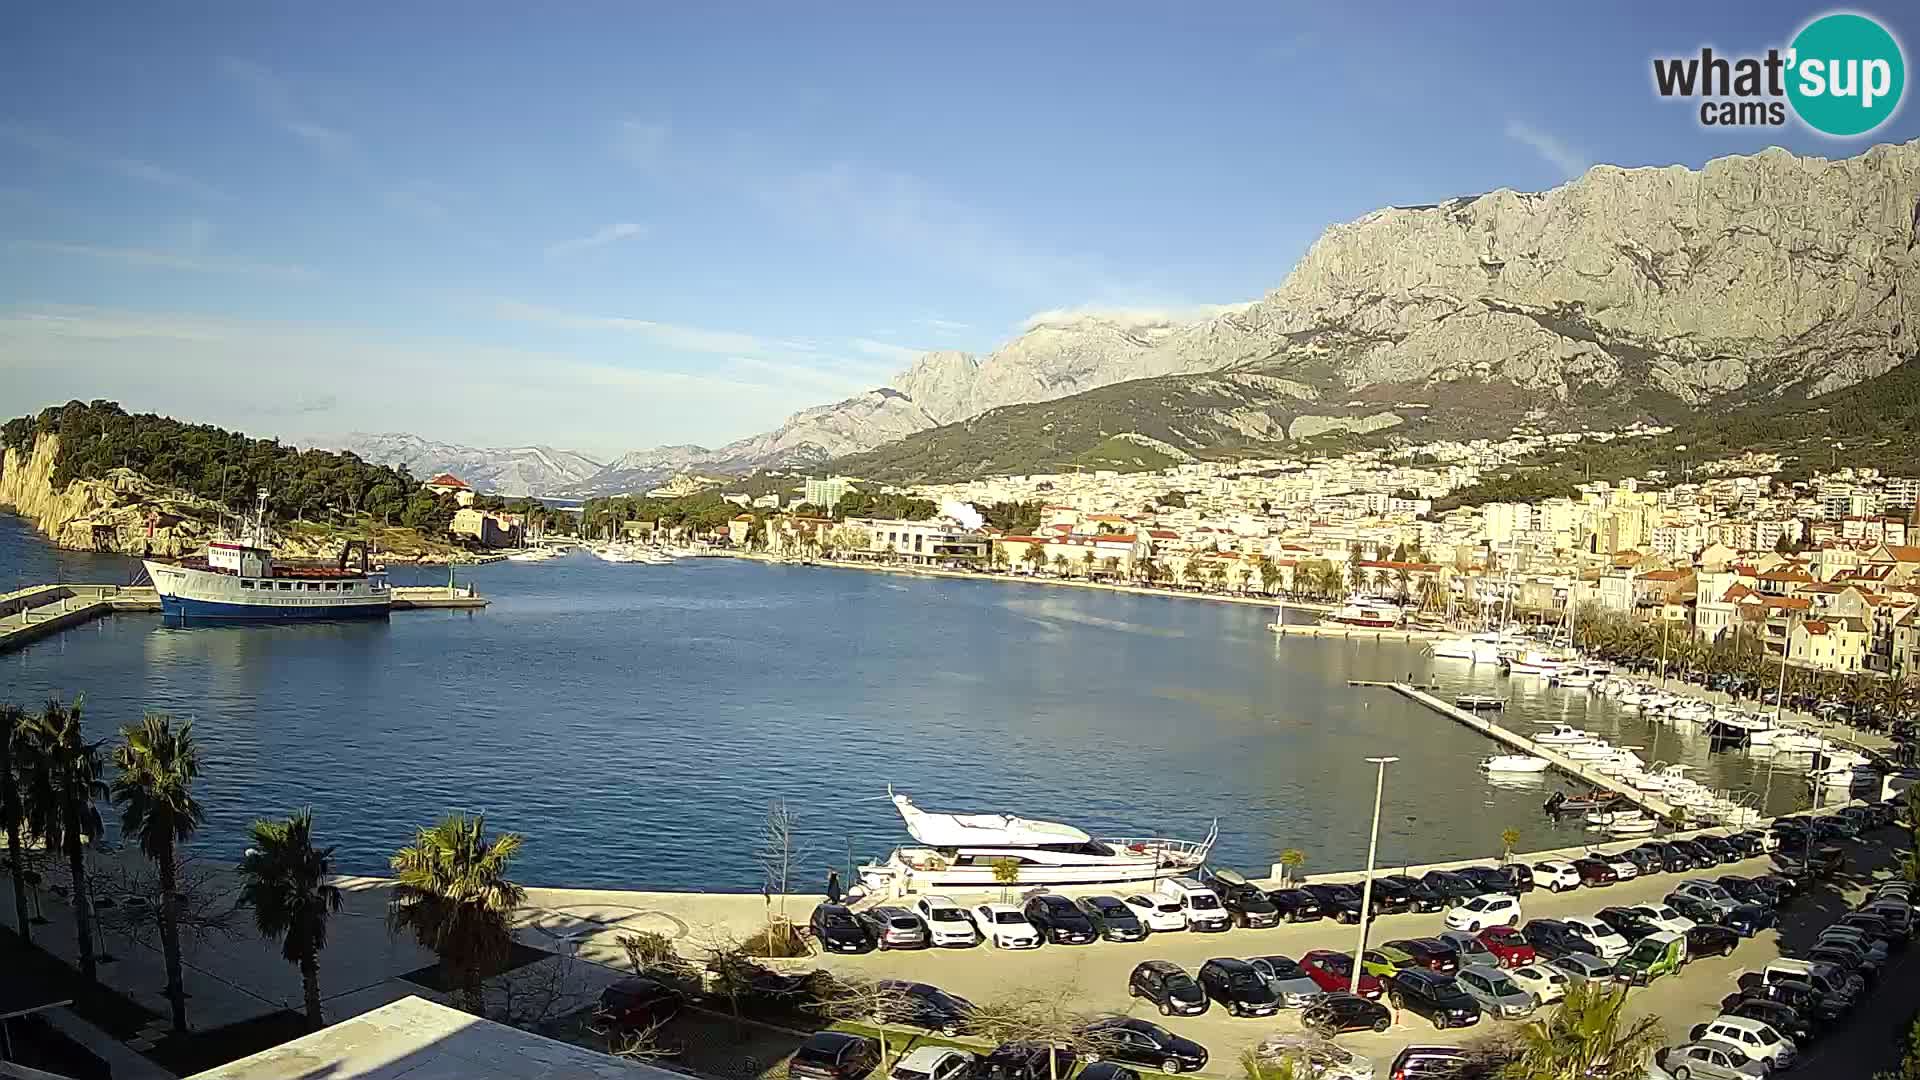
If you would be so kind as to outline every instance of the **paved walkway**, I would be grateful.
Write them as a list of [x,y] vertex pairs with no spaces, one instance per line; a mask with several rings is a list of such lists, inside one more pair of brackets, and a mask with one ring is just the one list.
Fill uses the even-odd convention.
[[174,1080],[174,1074],[162,1068],[137,1052],[122,1044],[66,1007],[62,1007],[42,1014],[51,1025],[107,1062],[114,1080]]

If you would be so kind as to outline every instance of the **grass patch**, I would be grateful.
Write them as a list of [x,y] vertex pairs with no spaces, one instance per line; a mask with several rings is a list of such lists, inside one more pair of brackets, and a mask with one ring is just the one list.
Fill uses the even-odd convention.
[[177,1075],[188,1076],[224,1065],[307,1034],[310,1030],[304,1014],[286,1010],[277,1012],[218,1028],[184,1034],[170,1034],[145,1055]]
[[[556,955],[515,941],[504,963],[482,977],[489,978],[527,966],[552,957]],[[434,964],[402,974],[400,978],[424,987],[445,993],[454,991],[457,987],[448,981],[439,964]]]
[[126,996],[104,986],[88,983],[62,960],[23,940],[12,929],[0,928],[0,971],[4,971],[6,981],[29,987],[44,988],[52,998],[71,998],[73,1011],[122,1042],[132,1037],[159,1015]]

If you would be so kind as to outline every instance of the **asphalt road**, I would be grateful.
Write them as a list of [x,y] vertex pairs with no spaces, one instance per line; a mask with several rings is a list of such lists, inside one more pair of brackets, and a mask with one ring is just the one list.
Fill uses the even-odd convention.
[[[1358,928],[1323,921],[1258,930],[1234,929],[1224,934],[1166,933],[1139,943],[1097,943],[1081,946],[1049,945],[1035,951],[1003,952],[987,948],[889,952],[822,957],[823,964],[844,974],[928,982],[980,1003],[1013,992],[1039,992],[1069,1000],[1081,1012],[1141,1014],[1209,1048],[1211,1074],[1235,1074],[1239,1053],[1278,1031],[1300,1031],[1296,1012],[1273,1018],[1233,1018],[1217,1007],[1198,1017],[1161,1018],[1153,1007],[1128,996],[1127,979],[1134,966],[1145,959],[1169,959],[1191,972],[1211,957],[1280,954],[1296,957],[1313,949],[1353,950]],[[1670,1042],[1684,1041],[1690,1027],[1717,1014],[1720,1000],[1734,988],[1738,975],[1805,946],[1874,882],[1892,876],[1892,849],[1906,840],[1903,829],[1882,829],[1852,844],[1844,871],[1788,904],[1779,927],[1742,942],[1731,957],[1697,958],[1680,973],[1631,992],[1628,1009],[1635,1016],[1659,1016]],[[1886,1063],[1885,1047],[1914,1010],[1912,993],[1881,993],[1820,1043],[1798,1073],[1867,1076]],[[1553,894],[1539,889],[1521,898],[1525,918],[1591,915],[1603,907],[1661,900],[1681,879],[1702,875],[1659,874],[1606,887]],[[1459,1043],[1523,1021],[1486,1021],[1467,1031],[1435,1032],[1427,1020],[1408,1014],[1385,1033],[1360,1032],[1339,1037],[1340,1045],[1375,1062],[1380,1076],[1400,1049],[1412,1043]],[[1385,916],[1376,921],[1368,941],[1430,935],[1444,929],[1440,913]],[[1899,954],[1881,985],[1890,990],[1920,981],[1920,967]],[[1765,858],[1727,864],[1713,874],[1758,875],[1770,869]]]

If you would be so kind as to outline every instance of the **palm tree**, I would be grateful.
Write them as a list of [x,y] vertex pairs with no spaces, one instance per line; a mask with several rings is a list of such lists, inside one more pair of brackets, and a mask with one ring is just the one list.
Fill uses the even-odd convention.
[[1056,576],[1063,578],[1067,576],[1069,564],[1067,559],[1064,553],[1056,553],[1052,559],[1052,565],[1055,571]]
[[1505,1080],[1639,1080],[1645,1073],[1647,1055],[1663,1041],[1658,1017],[1648,1017],[1628,1026],[1622,1014],[1627,994],[1627,987],[1603,987],[1582,983],[1570,986],[1564,999],[1545,1019],[1532,1021],[1520,1029],[1520,1056],[1499,1074]]
[[510,915],[525,898],[524,890],[506,877],[507,866],[522,844],[520,835],[506,832],[490,840],[484,834],[484,817],[450,814],[432,827],[419,830],[413,844],[396,852],[390,862],[396,878],[388,912],[389,930],[410,930],[421,945],[435,953],[449,981],[458,987],[464,1008],[478,1016],[483,1013],[482,980],[511,953]]
[[1307,856],[1303,850],[1295,848],[1289,848],[1282,851],[1279,855],[1279,861],[1283,868],[1285,881],[1290,882],[1297,876],[1299,867],[1305,864]]
[[122,742],[113,749],[112,759],[119,772],[111,786],[112,801],[122,807],[122,828],[124,837],[136,839],[143,853],[157,865],[162,896],[160,927],[174,1031],[185,1032],[187,1028],[178,925],[176,846],[188,841],[205,819],[204,811],[191,792],[201,764],[189,720],[174,730],[170,715],[149,712],[138,725],[129,725],[122,731]]
[[1093,572],[1096,561],[1096,556],[1093,550],[1090,548],[1083,553],[1081,561],[1083,565],[1083,572],[1085,577],[1091,580],[1093,576]]
[[23,940],[30,940],[30,924],[25,881],[26,870],[21,835],[24,822],[16,769],[16,747],[23,752],[26,748],[28,717],[24,709],[15,705],[0,705],[0,824],[6,831],[9,873],[12,881],[16,910],[16,925]]
[[343,906],[340,889],[325,880],[333,874],[330,861],[334,848],[317,849],[312,845],[310,809],[282,821],[256,820],[251,827],[252,845],[240,866],[243,882],[240,899],[254,910],[254,922],[264,939],[280,941],[283,958],[299,967],[302,975],[308,1022],[317,1031],[323,1024],[318,977],[318,955],[326,946],[329,917]]
[[1046,566],[1047,558],[1044,546],[1038,543],[1028,545],[1023,555],[1024,560],[1032,565],[1034,572],[1037,573]]
[[100,836],[101,821],[96,804],[108,794],[101,780],[100,742],[86,742],[81,733],[81,698],[69,706],[52,697],[41,715],[30,721],[21,765],[23,810],[28,829],[40,837],[50,851],[64,849],[68,859],[81,973],[89,982],[97,982],[97,964],[94,951],[91,901],[83,841]]

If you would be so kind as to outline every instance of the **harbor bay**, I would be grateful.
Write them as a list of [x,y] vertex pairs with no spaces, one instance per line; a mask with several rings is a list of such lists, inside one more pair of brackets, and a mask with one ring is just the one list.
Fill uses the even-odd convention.
[[[89,734],[102,738],[149,708],[192,719],[205,753],[209,825],[194,842],[200,855],[237,857],[251,819],[312,805],[347,872],[376,873],[418,826],[449,810],[485,812],[494,826],[527,834],[521,874],[530,883],[591,887],[758,891],[763,877],[753,857],[769,801],[784,798],[799,815],[807,850],[803,883],[876,857],[908,839],[884,793],[889,782],[930,810],[1007,812],[1074,823],[1098,835],[1200,836],[1219,818],[1213,862],[1261,874],[1289,847],[1306,851],[1308,872],[1352,869],[1364,861],[1373,755],[1396,754],[1381,824],[1382,866],[1498,854],[1503,829],[1519,829],[1525,850],[1573,845],[1594,834],[1542,815],[1542,799],[1573,784],[1550,775],[1489,783],[1476,764],[1495,748],[1486,738],[1391,692],[1348,686],[1349,680],[1436,680],[1446,692],[1498,694],[1509,701],[1501,722],[1525,730],[1541,719],[1588,727],[1654,761],[1686,761],[1713,787],[1763,789],[1774,812],[1805,803],[1802,778],[1740,753],[1708,754],[1705,737],[1654,726],[1603,699],[1426,656],[1418,644],[1272,635],[1272,609],[991,580],[941,579],[697,558],[662,566],[611,565],[578,555],[541,564],[500,563],[457,572],[493,602],[484,612],[402,612],[385,621],[258,627],[170,627],[156,615],[116,615],[54,635],[0,659],[9,700],[84,695]],[[130,560],[52,551],[19,518],[4,518],[0,553],[9,588],[58,580],[125,583]],[[445,584],[446,568],[394,568],[395,584]]]

